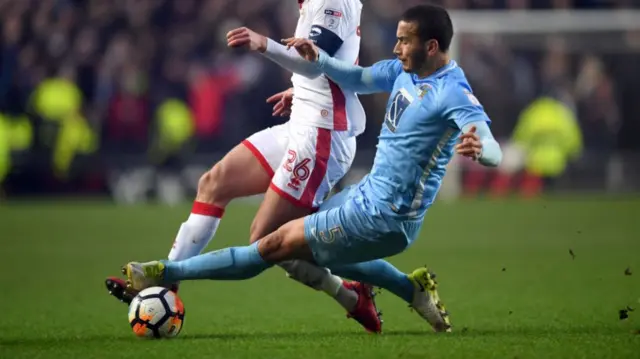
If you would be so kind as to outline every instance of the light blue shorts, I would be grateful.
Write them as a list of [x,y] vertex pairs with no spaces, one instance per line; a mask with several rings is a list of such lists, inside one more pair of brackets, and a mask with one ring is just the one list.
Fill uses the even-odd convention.
[[320,211],[305,218],[305,238],[311,249],[316,263],[323,266],[356,263],[389,257],[399,253],[406,249],[417,237],[421,228],[422,220],[401,220],[383,213],[361,193],[358,187],[354,185],[346,188],[323,203]]

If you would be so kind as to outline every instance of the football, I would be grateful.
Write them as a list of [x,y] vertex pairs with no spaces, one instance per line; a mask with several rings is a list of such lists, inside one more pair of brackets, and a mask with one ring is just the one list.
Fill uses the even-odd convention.
[[164,287],[151,287],[141,291],[132,301],[129,308],[128,319],[134,334],[139,337],[162,338],[171,338],[177,336],[180,332],[183,325],[185,313],[184,306],[177,294]]

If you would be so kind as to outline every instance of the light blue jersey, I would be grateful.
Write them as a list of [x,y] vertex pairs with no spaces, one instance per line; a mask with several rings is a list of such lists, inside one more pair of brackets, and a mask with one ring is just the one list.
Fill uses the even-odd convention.
[[426,211],[433,202],[440,187],[448,164],[454,153],[454,147],[463,128],[471,124],[483,129],[494,143],[487,125],[490,121],[480,104],[474,96],[461,68],[453,61],[426,78],[419,79],[416,75],[404,72],[399,60],[385,60],[367,68],[345,64],[333,59],[321,56],[320,65],[324,72],[342,87],[362,93],[390,92],[375,159],[371,172],[357,184],[342,191],[324,203],[319,212],[305,218],[305,237],[318,264],[327,265],[361,262],[390,256],[399,253],[408,247],[418,236]]
[[[483,165],[496,166],[500,163],[501,152],[488,127],[489,120],[473,95],[461,69],[453,61],[423,80],[403,72],[399,61],[384,61],[367,68],[344,63],[321,54],[318,61],[318,68],[345,90],[361,93],[391,92],[380,136],[376,157],[371,173],[357,184],[340,192],[323,203],[318,212],[304,218],[304,238],[316,263],[331,270],[335,274],[389,290],[405,300],[438,330],[451,328],[443,308],[425,293],[425,284],[413,275],[427,276],[426,272],[415,272],[410,277],[382,259],[402,252],[416,239],[423,223],[425,213],[434,200],[444,176],[446,165],[453,156],[455,143],[461,132],[473,134],[473,146],[461,146],[460,153],[478,160]],[[293,222],[281,227],[273,237],[266,237],[248,246],[227,248],[181,261],[163,261],[162,281],[166,284],[188,279],[238,280],[252,278],[273,265],[274,259],[268,260],[265,255],[277,250],[278,260],[309,259],[307,250],[300,242],[300,222]],[[316,289],[326,290],[327,272],[317,269],[297,270],[287,265],[290,276]],[[138,266],[151,266],[162,269],[157,262]],[[259,247],[263,240],[268,241],[261,251]],[[435,309],[441,315],[434,319]]]
[[427,78],[420,79],[415,75],[403,72],[401,63],[397,60],[377,62],[371,69],[371,75],[379,88],[391,93],[379,139],[378,147],[373,167],[369,176],[365,178],[361,186],[364,193],[382,210],[394,215],[410,218],[421,218],[433,202],[440,187],[448,164],[454,153],[453,148],[462,128],[468,123],[481,121],[490,122],[482,107],[472,94],[471,89],[461,68],[453,61]]

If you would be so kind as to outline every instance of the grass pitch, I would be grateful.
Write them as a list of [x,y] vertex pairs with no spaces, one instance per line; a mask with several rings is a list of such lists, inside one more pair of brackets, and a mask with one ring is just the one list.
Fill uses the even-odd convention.
[[[221,282],[205,281],[184,283],[180,291],[186,307],[185,327],[178,339],[161,341],[141,340],[133,336],[126,320],[126,307],[106,294],[103,277],[119,273],[120,265],[130,260],[151,260],[165,257],[180,223],[187,217],[189,207],[171,208],[151,206],[121,207],[99,202],[16,203],[0,206],[0,280],[2,285],[0,327],[0,358],[352,358],[640,358],[640,261],[640,199],[618,199],[571,198],[528,202],[506,201],[463,201],[455,204],[437,203],[427,216],[421,238],[405,253],[390,260],[405,272],[428,263],[438,274],[441,295],[451,313],[455,333],[436,336],[402,301],[385,291],[377,300],[384,314],[383,335],[368,335],[329,298],[285,278],[279,267],[269,270],[257,278],[242,282]],[[230,207],[216,237],[209,249],[246,243],[255,206],[240,204]],[[635,309],[626,320],[619,320],[619,310],[629,306]]]

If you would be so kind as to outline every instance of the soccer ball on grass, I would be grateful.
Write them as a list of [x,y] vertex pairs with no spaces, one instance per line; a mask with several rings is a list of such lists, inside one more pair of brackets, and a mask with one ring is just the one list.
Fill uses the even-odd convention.
[[182,329],[185,313],[183,303],[176,293],[164,287],[151,287],[141,291],[133,300],[129,306],[128,319],[135,335],[140,337],[169,338],[177,336]]

